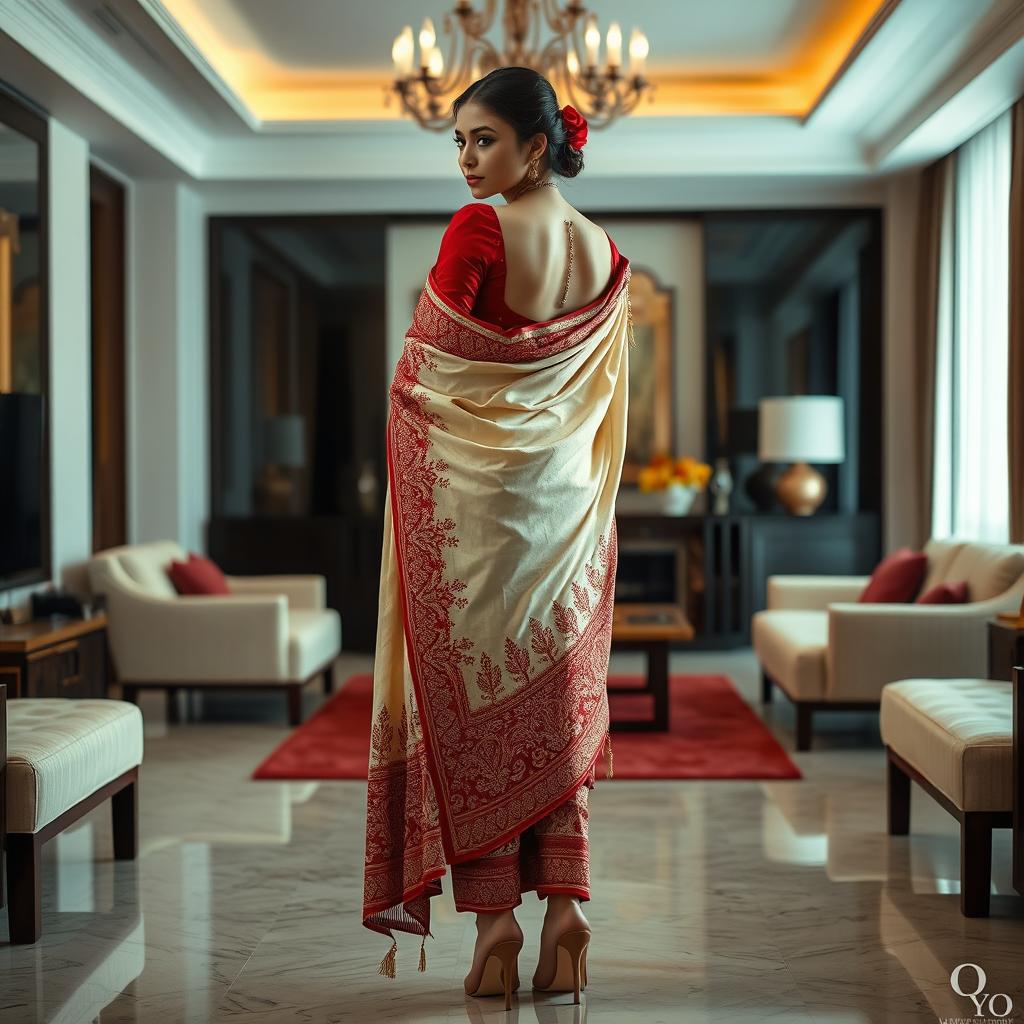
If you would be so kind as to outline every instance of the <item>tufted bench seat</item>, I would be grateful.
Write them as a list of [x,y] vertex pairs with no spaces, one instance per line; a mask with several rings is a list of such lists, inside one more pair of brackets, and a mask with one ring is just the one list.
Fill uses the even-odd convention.
[[143,721],[138,707],[126,701],[99,699],[20,698],[6,701],[6,739],[4,805],[9,926],[11,943],[35,943],[41,934],[41,846],[108,797],[112,803],[114,858],[134,859],[137,852],[137,779],[143,752]]
[[972,678],[907,679],[887,684],[881,692],[880,731],[888,753],[888,823],[890,835],[906,835],[909,830],[911,778],[917,782],[961,823],[961,912],[966,916],[988,916],[991,881],[991,829],[1014,827],[1013,814],[1019,791],[1018,769],[1015,762],[1015,720],[1014,687],[1020,683]]

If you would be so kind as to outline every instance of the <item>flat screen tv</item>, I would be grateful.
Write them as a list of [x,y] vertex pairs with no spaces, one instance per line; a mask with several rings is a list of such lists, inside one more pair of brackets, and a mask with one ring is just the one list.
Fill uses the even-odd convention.
[[0,589],[5,589],[31,579],[38,578],[43,569],[42,482],[43,475],[42,448],[44,395],[23,393],[0,393]]

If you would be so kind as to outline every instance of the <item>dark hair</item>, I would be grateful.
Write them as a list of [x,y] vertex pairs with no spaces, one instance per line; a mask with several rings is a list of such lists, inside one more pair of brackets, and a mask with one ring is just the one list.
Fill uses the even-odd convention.
[[497,68],[471,85],[452,102],[452,116],[456,117],[460,109],[467,101],[472,100],[492,111],[514,127],[519,143],[524,143],[541,131],[548,137],[548,165],[553,172],[565,178],[576,177],[583,168],[583,154],[569,145],[568,136],[554,89],[546,78],[531,68],[513,66]]

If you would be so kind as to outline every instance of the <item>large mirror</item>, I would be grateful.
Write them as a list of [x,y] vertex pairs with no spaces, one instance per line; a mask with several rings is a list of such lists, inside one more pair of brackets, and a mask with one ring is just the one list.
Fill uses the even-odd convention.
[[0,590],[50,578],[48,457],[47,448],[48,332],[47,328],[46,133],[46,121],[0,90]]

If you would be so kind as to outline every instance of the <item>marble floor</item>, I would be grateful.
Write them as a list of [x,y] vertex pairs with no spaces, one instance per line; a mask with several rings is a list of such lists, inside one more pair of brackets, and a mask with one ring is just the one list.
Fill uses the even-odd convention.
[[[6,913],[0,910],[0,1022],[104,1022],[441,1022],[663,1024],[670,1022],[916,1022],[1024,1018],[1024,902],[1010,884],[1009,832],[996,832],[991,918],[965,920],[958,911],[959,843],[955,822],[919,790],[913,791],[912,836],[890,840],[884,832],[884,767],[875,714],[823,716],[813,752],[793,756],[806,776],[800,781],[645,782],[601,779],[590,796],[593,898],[585,907],[593,929],[588,987],[578,1008],[570,995],[534,995],[530,988],[543,905],[530,893],[517,913],[527,936],[520,967],[527,980],[508,1015],[500,999],[471,999],[461,989],[476,934],[472,915],[455,914],[448,877],[433,904],[433,938],[427,940],[428,971],[417,973],[418,937],[400,934],[396,980],[376,973],[388,941],[360,926],[365,783],[254,783],[251,770],[288,732],[280,695],[210,695],[193,721],[168,726],[159,694],[142,694],[147,741],[141,775],[141,851],[137,862],[113,862],[107,804],[44,847],[43,938],[33,947],[7,945]],[[673,655],[672,671],[726,673],[791,751],[793,710],[783,699],[762,710],[756,665],[750,651]],[[953,992],[949,975],[960,963],[978,964],[986,974],[980,1018],[972,998]],[[344,656],[337,678],[370,669],[370,656]],[[640,671],[639,655],[615,654],[611,671]],[[965,968],[959,985],[966,994],[978,989],[976,974]],[[325,698],[308,688],[307,713]]]

